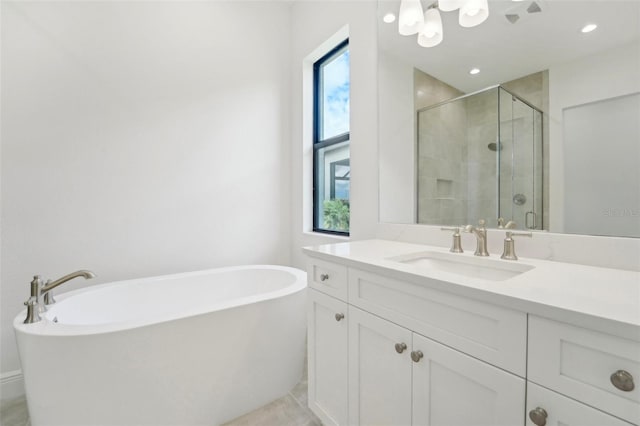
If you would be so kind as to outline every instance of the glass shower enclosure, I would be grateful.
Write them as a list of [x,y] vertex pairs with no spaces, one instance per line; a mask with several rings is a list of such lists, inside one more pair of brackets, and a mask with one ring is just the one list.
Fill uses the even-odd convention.
[[490,88],[418,110],[417,119],[417,222],[425,224],[458,226],[484,219],[488,227],[498,227],[500,217],[507,223],[513,220],[516,229],[544,229],[543,214],[543,113],[520,97],[497,85]]

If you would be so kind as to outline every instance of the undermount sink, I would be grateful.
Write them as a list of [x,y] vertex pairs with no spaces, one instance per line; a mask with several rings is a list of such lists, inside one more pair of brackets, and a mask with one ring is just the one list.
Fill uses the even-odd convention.
[[419,268],[459,275],[463,277],[481,279],[495,281],[502,281],[517,276],[534,268],[534,266],[520,263],[510,263],[507,261],[501,261],[483,257],[470,257],[458,254],[426,251],[389,258],[388,260],[394,261],[415,266]]

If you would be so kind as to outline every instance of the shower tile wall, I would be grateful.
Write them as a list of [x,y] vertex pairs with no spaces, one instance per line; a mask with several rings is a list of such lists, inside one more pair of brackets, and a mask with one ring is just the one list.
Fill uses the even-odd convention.
[[496,179],[497,173],[497,151],[491,150],[488,145],[498,142],[498,104],[497,89],[492,89],[467,98],[463,100],[466,107],[467,115],[466,141],[468,148],[467,166],[468,174],[468,208],[467,213],[470,223],[484,218],[488,227],[495,227],[497,219],[496,214],[497,201],[496,197],[497,189]]
[[[465,124],[466,120],[463,102],[455,102],[436,109],[424,111],[418,115],[418,128],[423,130],[418,137],[418,223],[445,225],[458,225],[466,223],[467,197],[466,143]],[[426,106],[433,105],[459,96],[463,93],[416,69],[414,75],[414,85],[416,89],[414,103],[416,111]]]

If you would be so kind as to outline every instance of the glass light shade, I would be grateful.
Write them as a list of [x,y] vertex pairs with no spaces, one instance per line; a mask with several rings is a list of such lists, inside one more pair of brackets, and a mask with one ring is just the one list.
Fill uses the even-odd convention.
[[416,34],[422,26],[424,22],[423,12],[420,0],[402,0],[400,7],[398,21],[398,30],[401,35],[409,35]]
[[441,11],[446,12],[453,11],[461,7],[462,1],[463,0],[438,0],[438,7]]
[[424,24],[418,34],[418,44],[423,47],[432,47],[438,45],[443,39],[443,27],[440,13],[437,8],[429,8],[424,15]]
[[460,9],[459,16],[459,24],[463,27],[473,27],[478,25],[485,21],[489,17],[489,12],[487,0],[466,0]]

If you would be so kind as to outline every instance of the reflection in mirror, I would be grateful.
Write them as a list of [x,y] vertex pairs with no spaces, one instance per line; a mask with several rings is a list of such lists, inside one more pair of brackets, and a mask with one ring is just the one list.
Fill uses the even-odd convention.
[[[585,234],[640,237],[640,21],[640,1],[583,0],[489,1],[489,17],[479,26],[464,29],[458,24],[457,11],[441,12],[443,39],[436,47],[422,48],[414,36],[399,36],[397,23],[384,23],[383,16],[399,11],[400,0],[379,0],[378,42],[380,222],[460,225],[485,219],[488,226],[497,227],[499,219],[515,222],[517,228]],[[597,23],[597,29],[586,35],[579,30],[587,23]],[[423,10],[433,10],[435,2],[422,1]],[[480,69],[474,75],[468,72],[473,68]]]
[[502,221],[511,221],[514,226],[543,230],[542,199],[542,112],[527,102],[499,86],[417,110],[417,175],[417,209],[418,223],[437,225],[458,225],[472,222],[474,218],[486,218],[496,226],[503,225]]

